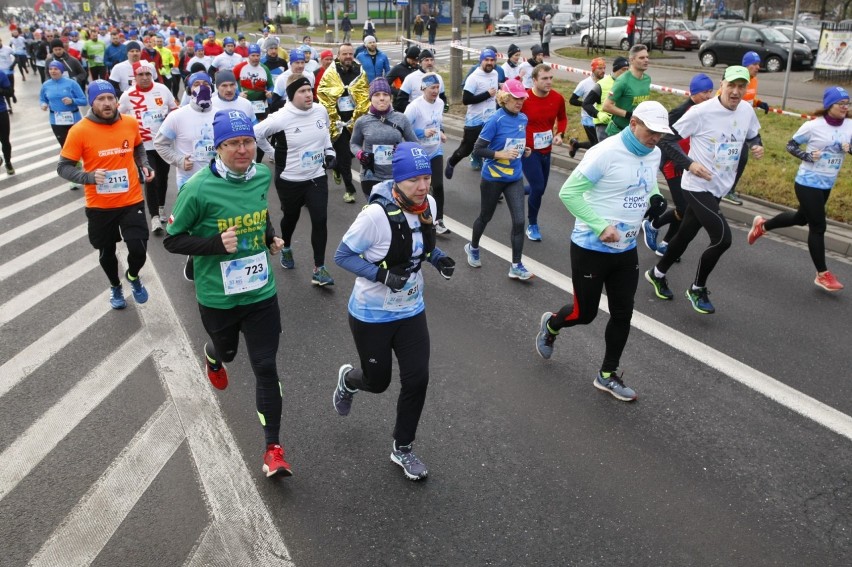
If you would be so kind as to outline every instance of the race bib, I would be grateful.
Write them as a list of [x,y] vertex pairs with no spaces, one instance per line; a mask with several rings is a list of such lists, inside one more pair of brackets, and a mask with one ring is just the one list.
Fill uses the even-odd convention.
[[814,169],[818,172],[826,174],[837,175],[843,162],[843,155],[836,153],[823,151],[818,161],[814,162]]
[[66,111],[54,112],[55,124],[58,125],[74,125],[74,119],[73,112]]
[[252,102],[252,107],[255,114],[261,114],[266,112],[266,100],[257,100]]
[[220,262],[225,295],[233,295],[261,288],[267,283],[269,276],[268,271],[267,254],[265,251],[255,255],[237,259]]
[[171,74],[174,75],[180,75],[181,73],[179,68],[175,67],[174,66],[171,70]]
[[161,110],[151,110],[143,112],[142,117],[142,121],[143,127],[148,128],[153,128],[159,126],[164,121],[165,117],[165,113]]
[[104,59],[103,55],[95,55],[94,58],[94,63],[100,65],[102,65],[104,61]]
[[717,170],[724,171],[735,170],[737,166],[743,145],[742,142],[724,142],[716,144],[715,153],[715,166]]
[[354,111],[355,107],[353,99],[349,94],[338,99],[337,105],[339,111],[344,112]]
[[388,288],[384,301],[383,308],[389,311],[400,311],[408,309],[419,301],[421,295],[421,291],[419,283],[415,282],[415,278],[411,278],[403,289],[398,292],[394,292]]
[[518,151],[519,155],[518,157],[523,157],[525,150],[525,138],[508,138],[504,147],[504,151],[506,151],[514,149]]
[[625,249],[634,244],[639,233],[640,225],[624,222],[609,220],[610,225],[618,231],[619,240],[615,242],[603,242],[607,246],[616,249]]
[[192,159],[197,162],[207,163],[208,162],[215,157],[216,153],[214,142],[213,140],[203,139],[195,143]]
[[96,185],[96,190],[98,194],[102,194],[123,193],[129,191],[129,182],[128,169],[124,168],[123,169],[109,170],[105,172],[105,179],[104,183]]
[[533,134],[533,149],[542,149],[550,147],[552,144],[553,136],[553,132],[550,130],[543,132],[538,132]]
[[393,145],[373,145],[374,161],[375,165],[392,165],[393,149]]
[[324,155],[324,150],[313,150],[311,151],[305,151],[300,154],[300,165],[302,170],[313,170],[323,165]]

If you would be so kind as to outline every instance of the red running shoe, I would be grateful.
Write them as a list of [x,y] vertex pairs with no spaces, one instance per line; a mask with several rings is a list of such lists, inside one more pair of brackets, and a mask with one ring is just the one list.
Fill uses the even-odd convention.
[[751,229],[748,234],[748,244],[751,245],[760,237],[764,235],[767,232],[764,228],[764,224],[766,221],[763,217],[758,215],[754,217]]
[[814,283],[819,286],[828,291],[841,291],[844,287],[829,270],[821,274],[817,273]]
[[207,344],[205,344],[204,349],[207,376],[213,387],[219,390],[223,390],[227,388],[228,384],[228,375],[225,366],[220,362],[218,363],[207,354]]
[[290,466],[284,458],[284,450],[282,446],[277,444],[268,444],[266,452],[264,456],[264,460],[263,471],[268,478],[280,472],[284,476],[292,476],[292,471]]

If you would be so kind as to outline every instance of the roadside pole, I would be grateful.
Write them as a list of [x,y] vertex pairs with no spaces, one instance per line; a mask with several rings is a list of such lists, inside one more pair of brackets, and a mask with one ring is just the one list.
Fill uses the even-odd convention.
[[[450,103],[461,103],[462,60],[462,50],[450,48],[450,62],[451,66],[450,83]],[[460,26],[462,21],[462,7],[461,0],[452,0],[452,44],[460,44],[461,40]]]

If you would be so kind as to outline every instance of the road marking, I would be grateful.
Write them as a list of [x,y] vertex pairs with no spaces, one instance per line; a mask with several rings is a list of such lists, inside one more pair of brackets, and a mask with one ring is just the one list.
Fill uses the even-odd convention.
[[16,215],[32,207],[40,204],[50,199],[63,194],[67,194],[69,190],[67,185],[62,185],[22,200],[12,205],[8,205],[0,209],[0,219]]
[[87,235],[88,231],[88,224],[83,224],[69,230],[65,233],[32,249],[10,261],[0,265],[0,282],[1,282],[23,270],[30,267],[37,262],[55,253],[64,247]]
[[170,400],[164,403],[138,432],[127,446],[95,483],[30,561],[29,567],[51,567],[61,564],[65,567],[86,566],[91,564],[184,440],[185,436],[176,409]]
[[8,197],[21,191],[33,189],[39,184],[43,182],[54,180],[58,177],[54,170],[53,172],[47,173],[31,179],[28,179],[22,182],[3,189],[0,193],[0,199]]
[[54,161],[58,164],[58,160],[61,150],[62,149],[54,146],[46,147],[44,146],[39,149],[22,154],[15,154],[15,162],[24,162],[34,157],[50,152],[55,155],[47,161]]
[[[737,381],[752,390],[852,441],[852,417],[845,414],[697,340],[634,310],[631,326],[663,342],[666,346],[675,349]],[[571,278],[527,256],[523,259],[525,266],[539,278],[573,295],[573,287]],[[511,262],[511,249],[487,237],[482,237],[479,246],[506,261]],[[444,221],[448,228],[469,242],[473,231],[468,227],[445,216]],[[602,311],[609,313],[606,295],[602,295],[599,306]]]
[[43,229],[58,220],[72,213],[79,211],[83,208],[84,201],[81,199],[62,206],[12,229],[0,234],[0,247],[4,246],[35,231]]
[[[16,135],[11,138],[13,146],[18,142],[41,136],[41,137],[46,138],[51,142],[57,141],[51,128],[46,129],[42,128],[34,131],[27,129],[26,134],[21,135],[17,135],[17,132],[21,132],[22,130],[16,127]],[[45,142],[48,140],[43,140],[41,141]]]

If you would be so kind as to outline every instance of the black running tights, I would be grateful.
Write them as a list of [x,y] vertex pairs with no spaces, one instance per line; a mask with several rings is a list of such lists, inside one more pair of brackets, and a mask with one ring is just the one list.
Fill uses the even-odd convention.
[[764,225],[764,230],[771,230],[795,225],[802,226],[807,224],[809,229],[808,242],[808,247],[811,258],[817,271],[822,272],[827,271],[824,237],[827,225],[826,221],[825,206],[832,190],[817,189],[796,183],[794,187],[796,196],[799,202],[798,211],[781,213],[766,221]]
[[11,167],[11,153],[12,147],[10,141],[10,121],[8,112],[0,112],[0,146],[2,146],[2,153],[7,167]]
[[[103,270],[107,276],[112,286],[117,286],[121,284],[118,268],[117,251],[116,242],[111,242],[104,247],[98,249],[99,253],[99,262]],[[136,277],[146,262],[147,256],[147,241],[140,239],[130,239],[125,241],[128,252],[127,262],[130,275]]]
[[474,146],[483,128],[483,125],[470,127],[465,126],[463,130],[463,137],[457,149],[450,157],[448,162],[454,168],[458,163],[460,161],[471,154],[474,148]]
[[[166,199],[170,166],[159,154],[156,150],[147,150],[146,152],[149,164],[154,171],[155,175],[152,181],[145,183],[145,199],[149,214],[152,217],[159,214],[159,207],[164,207]],[[160,219],[164,223],[166,219]]]
[[328,234],[327,227],[328,205],[328,182],[326,174],[312,180],[300,181],[285,181],[280,178],[280,170],[276,169],[275,187],[280,200],[283,216],[280,225],[282,238],[286,247],[290,247],[292,237],[300,217],[302,207],[307,207],[311,221],[311,242],[315,264],[316,268],[325,264],[325,252]]

